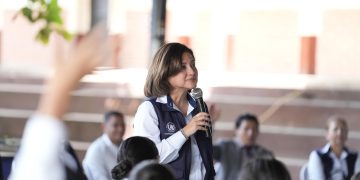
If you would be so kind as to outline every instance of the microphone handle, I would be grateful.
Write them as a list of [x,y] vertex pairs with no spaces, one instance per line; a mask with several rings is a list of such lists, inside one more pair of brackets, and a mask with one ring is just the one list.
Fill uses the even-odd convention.
[[[207,109],[206,108],[205,104],[201,96],[200,98],[196,99],[197,103],[199,107],[199,111],[201,112],[205,112],[208,113]],[[211,137],[212,131],[211,125],[211,121],[208,123],[210,123],[210,127],[208,126],[207,125],[207,130],[205,131],[206,133],[206,137]]]

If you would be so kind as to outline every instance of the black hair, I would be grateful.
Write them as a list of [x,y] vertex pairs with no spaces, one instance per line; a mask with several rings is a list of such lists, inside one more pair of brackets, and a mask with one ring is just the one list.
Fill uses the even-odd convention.
[[116,111],[109,111],[105,113],[104,116],[104,122],[107,123],[109,119],[113,116],[119,117],[123,120],[124,119],[124,115],[120,112]]
[[250,121],[256,123],[257,127],[259,124],[258,120],[256,116],[256,115],[249,113],[244,113],[246,114],[241,114],[237,119],[235,124],[235,128],[238,129],[241,125],[243,121]]
[[173,173],[167,165],[160,164],[155,161],[151,161],[147,160],[142,162],[135,167],[130,174],[129,179],[130,180],[175,180]]
[[241,170],[239,175],[238,180],[291,180],[291,177],[285,165],[281,162],[275,159],[271,158],[256,158],[245,163]]
[[147,138],[145,137],[135,136],[127,139],[123,141],[120,145],[119,151],[117,156],[117,160],[118,164],[113,168],[111,172],[112,174],[112,178],[116,180],[121,179],[127,177],[132,168],[137,164],[142,161],[145,160],[157,159],[159,155],[158,150],[155,145],[154,142]]

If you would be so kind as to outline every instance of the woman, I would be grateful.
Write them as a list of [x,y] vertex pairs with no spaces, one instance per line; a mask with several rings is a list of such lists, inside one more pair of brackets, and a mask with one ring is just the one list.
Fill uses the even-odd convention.
[[112,176],[113,179],[118,180],[127,178],[129,173],[135,165],[136,165],[142,161],[147,160],[158,160],[159,154],[157,149],[155,145],[152,141],[147,138],[143,137],[135,136],[136,137],[131,137],[123,141],[120,146],[117,159],[118,164],[113,168],[111,172]]
[[144,89],[145,96],[150,98],[140,105],[134,119],[134,135],[149,137],[155,143],[159,151],[160,159],[160,163],[169,164],[175,174],[176,179],[189,179],[194,180],[207,179],[205,180],[213,179],[215,174],[212,159],[212,139],[205,136],[206,130],[210,125],[210,118],[209,113],[199,112],[194,99],[189,95],[189,91],[197,86],[198,74],[195,64],[195,59],[192,50],[181,44],[177,43],[169,43],[162,46],[156,53],[149,69]]
[[312,151],[309,158],[308,167],[308,175],[309,179],[326,180],[324,179],[341,180],[345,179],[348,180],[356,172],[360,171],[360,158],[358,157],[358,153],[350,150],[345,146],[348,134],[348,127],[344,118],[333,116],[328,119],[327,126],[327,136],[328,144],[321,149]]

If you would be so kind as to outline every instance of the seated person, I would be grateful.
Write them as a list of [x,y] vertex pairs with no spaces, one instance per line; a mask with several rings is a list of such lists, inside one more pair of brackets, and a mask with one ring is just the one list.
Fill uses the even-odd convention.
[[98,138],[91,144],[86,153],[85,157],[83,161],[83,165],[86,175],[89,180],[106,180],[111,179],[111,170],[116,164],[116,159],[118,150],[121,142],[122,142],[125,129],[124,117],[122,113],[114,111],[110,111],[105,114],[104,118],[103,129],[103,135]]
[[259,123],[256,116],[251,114],[244,114],[239,116],[235,124],[236,130],[236,137],[230,140],[224,141],[214,146],[214,160],[220,162],[221,166],[219,171],[216,176],[217,179],[231,180],[236,179],[241,168],[244,163],[254,158],[264,157],[267,158],[273,158],[273,153],[261,146],[256,144],[256,140],[258,136],[259,132]]
[[323,180],[327,179],[338,180],[350,179],[353,174],[360,171],[360,158],[358,158],[358,153],[349,149],[345,145],[348,135],[348,127],[344,118],[333,116],[328,119],[327,126],[327,133],[326,138],[328,142],[323,148],[316,150],[312,151],[309,158],[308,167],[307,171],[309,179]]
[[239,175],[238,180],[291,180],[291,177],[287,169],[283,163],[275,159],[263,158],[256,158],[252,160],[245,163]]
[[159,157],[159,153],[157,148],[155,144],[149,139],[145,137],[135,136],[127,139],[122,142],[120,146],[118,154],[117,159],[118,164],[112,169],[111,173],[114,180],[118,180],[125,179],[127,178],[129,173],[135,165],[145,160],[157,160],[158,162]]
[[129,180],[174,180],[176,179],[173,174],[171,170],[167,165],[161,164],[154,160],[147,160],[142,162],[135,166],[133,170],[131,172],[129,178]]

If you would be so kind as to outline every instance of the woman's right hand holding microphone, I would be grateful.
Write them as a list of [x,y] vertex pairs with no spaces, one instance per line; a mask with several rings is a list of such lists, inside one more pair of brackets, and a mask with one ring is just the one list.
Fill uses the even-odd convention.
[[211,124],[210,121],[211,121],[209,113],[201,112],[199,113],[193,117],[192,118],[188,124],[182,129],[181,130],[181,131],[186,138],[188,138],[199,130],[206,131],[208,130]]

